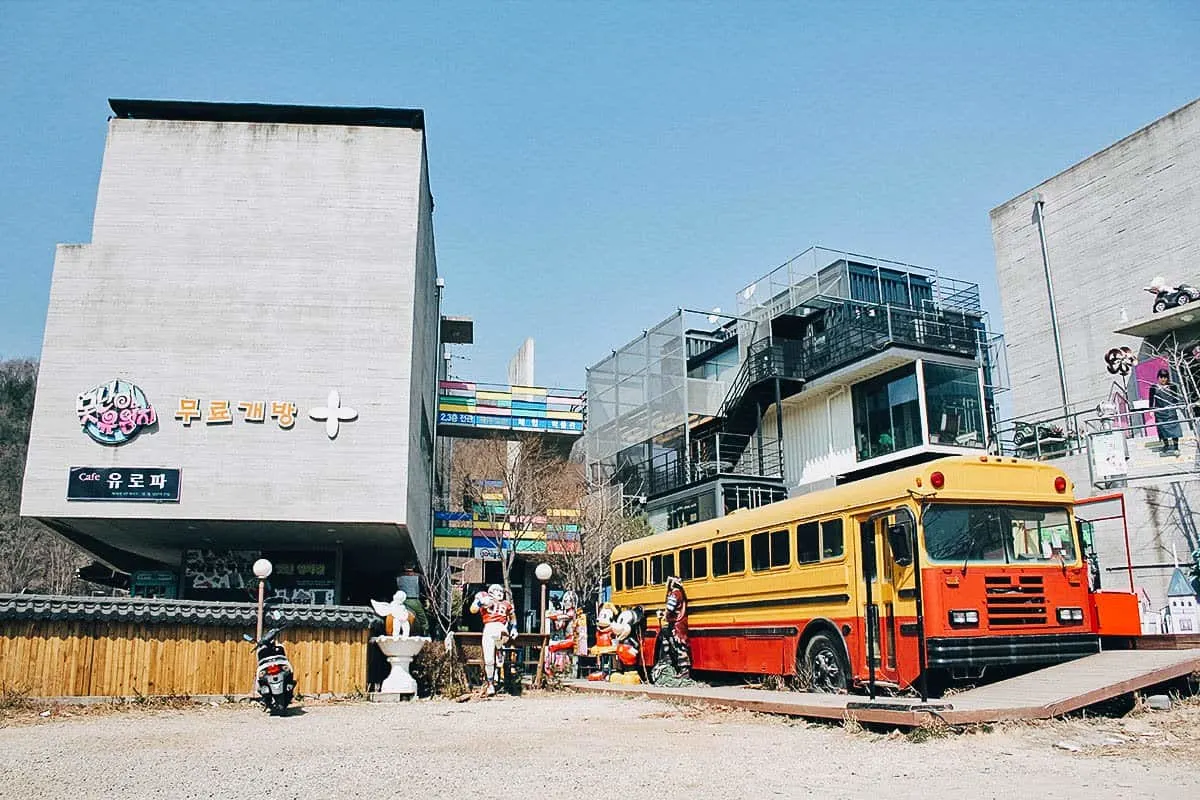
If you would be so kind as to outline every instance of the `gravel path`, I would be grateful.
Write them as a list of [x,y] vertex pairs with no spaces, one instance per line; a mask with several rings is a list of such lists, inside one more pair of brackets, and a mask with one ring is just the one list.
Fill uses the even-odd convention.
[[[124,712],[0,727],[0,798],[373,798],[591,798],[634,797],[747,799],[769,797],[874,798],[1067,798],[1195,798],[1200,785],[1192,759],[1177,760],[1152,748],[1089,747],[1083,736],[1097,728],[1009,727],[987,734],[953,735],[921,742],[744,713],[686,709],[645,700],[557,694],[469,702],[423,701],[400,704],[348,703],[310,706],[286,718],[271,718],[251,706]],[[1065,731],[1084,743],[1080,753],[1054,747]]]

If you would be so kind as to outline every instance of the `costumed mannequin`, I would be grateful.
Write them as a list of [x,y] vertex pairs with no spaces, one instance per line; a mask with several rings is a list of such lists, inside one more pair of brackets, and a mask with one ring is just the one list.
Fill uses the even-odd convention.
[[659,641],[656,649],[655,668],[656,678],[661,665],[668,663],[679,678],[690,678],[691,661],[690,648],[688,637],[687,600],[681,579],[673,576],[667,579],[666,588],[665,609],[658,612],[660,623]]
[[548,668],[551,673],[569,672],[571,662],[571,653],[577,649],[577,640],[580,630],[578,623],[578,603],[574,592],[568,591],[562,595],[562,609],[552,608],[546,613],[551,627],[551,639],[547,648],[549,653]]
[[621,611],[611,625],[616,655],[615,664],[617,672],[610,676],[610,682],[629,683],[641,683],[638,668],[641,658],[642,639],[645,629],[645,615],[641,605]]
[[516,618],[513,604],[507,599],[504,587],[494,583],[484,592],[477,593],[470,607],[471,612],[481,614],[483,623],[482,646],[485,670],[486,696],[495,695],[496,667],[496,647],[515,635]]

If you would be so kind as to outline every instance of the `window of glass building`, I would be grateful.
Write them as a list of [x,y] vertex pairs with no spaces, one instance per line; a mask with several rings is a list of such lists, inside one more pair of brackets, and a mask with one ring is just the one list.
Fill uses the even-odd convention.
[[852,393],[857,454],[860,461],[907,449],[921,444],[922,434],[915,363],[910,364],[853,386]]
[[930,439],[931,443],[970,447],[985,447],[984,434],[983,410],[977,369],[938,364],[925,361],[923,365]]

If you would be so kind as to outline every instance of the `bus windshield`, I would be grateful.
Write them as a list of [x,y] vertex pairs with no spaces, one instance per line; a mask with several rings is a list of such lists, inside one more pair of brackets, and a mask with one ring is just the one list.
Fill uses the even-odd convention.
[[931,562],[964,564],[968,562],[1007,563],[1025,563],[1059,561],[1070,564],[1076,560],[1076,546],[1068,512],[1065,508],[1052,508],[1014,505],[954,504],[934,503],[926,509],[923,520],[926,551]]

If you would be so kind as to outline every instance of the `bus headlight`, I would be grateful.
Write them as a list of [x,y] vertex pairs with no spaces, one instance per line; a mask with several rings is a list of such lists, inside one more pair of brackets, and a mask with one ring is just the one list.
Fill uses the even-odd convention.
[[1080,623],[1084,620],[1082,608],[1072,607],[1057,608],[1057,617],[1060,624]]
[[952,626],[977,626],[979,623],[979,614],[977,610],[971,609],[969,610],[951,610],[949,613],[949,621]]

